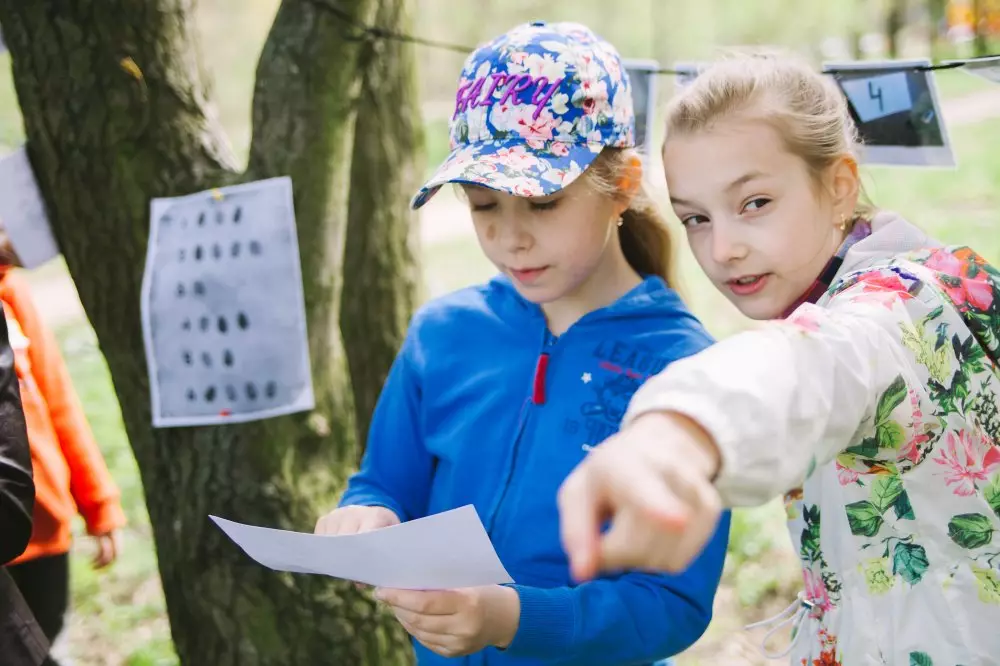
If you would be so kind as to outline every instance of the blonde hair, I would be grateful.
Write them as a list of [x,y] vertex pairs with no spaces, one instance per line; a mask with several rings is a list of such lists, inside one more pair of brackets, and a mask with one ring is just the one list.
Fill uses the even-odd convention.
[[[644,184],[640,183],[622,217],[622,224],[618,227],[619,239],[623,253],[630,266],[641,275],[656,275],[664,279],[671,288],[678,290],[678,284],[672,239],[666,219],[649,194]],[[623,197],[621,186],[622,180],[630,177],[630,172],[636,159],[641,159],[634,149],[605,147],[597,158],[584,173],[590,184],[605,195],[615,198]]]
[[[843,95],[830,77],[789,55],[773,53],[734,54],[715,63],[706,69],[681,93],[667,107],[667,141],[673,135],[702,131],[716,121],[736,113],[754,111],[760,119],[772,125],[784,141],[788,151],[805,161],[816,185],[820,185],[822,173],[847,154],[857,160],[854,148],[859,142],[859,136]],[[862,188],[852,221],[870,218],[874,211]]]

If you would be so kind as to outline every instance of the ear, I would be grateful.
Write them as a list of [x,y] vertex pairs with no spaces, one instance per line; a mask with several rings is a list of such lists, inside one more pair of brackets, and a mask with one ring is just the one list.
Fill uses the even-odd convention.
[[860,194],[861,185],[857,160],[851,154],[845,154],[839,158],[829,168],[827,176],[827,189],[831,196],[835,217],[834,223],[838,225],[843,217],[850,219],[854,214]]
[[643,170],[642,163],[638,156],[633,155],[629,159],[618,182],[618,213],[619,215],[629,208],[632,200],[638,192],[642,182]]

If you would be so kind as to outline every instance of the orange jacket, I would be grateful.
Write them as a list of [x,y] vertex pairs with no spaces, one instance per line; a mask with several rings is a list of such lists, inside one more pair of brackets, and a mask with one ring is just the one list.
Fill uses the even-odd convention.
[[100,535],[123,526],[126,521],[119,500],[119,492],[110,475],[85,416],[54,335],[44,324],[33,302],[27,283],[17,271],[0,269],[0,297],[7,320],[15,360],[33,465],[36,491],[32,537],[26,550],[14,563],[68,552],[71,540],[71,523],[78,510],[83,517],[90,535]]

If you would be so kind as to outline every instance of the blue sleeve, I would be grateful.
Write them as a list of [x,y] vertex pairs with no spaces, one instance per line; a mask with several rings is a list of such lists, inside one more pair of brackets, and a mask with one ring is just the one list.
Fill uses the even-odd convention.
[[425,516],[434,467],[433,458],[425,447],[421,433],[421,386],[419,372],[419,345],[414,333],[415,325],[411,323],[410,330],[391,368],[373,414],[367,441],[367,446],[359,471],[351,477],[339,505],[381,506],[393,511],[403,522]]
[[545,588],[514,586],[521,598],[520,627],[506,653],[580,666],[609,664],[643,664],[673,656],[687,649],[701,637],[711,620],[714,597],[721,577],[728,541],[730,514],[725,512],[714,535],[698,559],[683,573],[676,575],[658,575],[642,573],[626,573],[616,578],[599,579],[575,587]]

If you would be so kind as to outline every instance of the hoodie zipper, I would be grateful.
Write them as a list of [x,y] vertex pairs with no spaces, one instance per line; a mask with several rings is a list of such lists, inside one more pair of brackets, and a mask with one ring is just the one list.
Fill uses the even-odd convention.
[[521,412],[521,416],[515,436],[510,461],[500,494],[494,504],[487,530],[488,535],[492,537],[501,509],[508,494],[515,472],[521,445],[527,424],[531,417],[535,407],[545,404],[546,393],[545,389],[549,364],[551,353],[558,341],[545,326],[542,345],[537,359],[532,382],[532,395],[524,401]]
[[[508,494],[515,472],[521,445],[529,421],[536,409],[544,405],[547,400],[547,380],[551,359],[557,345],[564,341],[572,332],[595,321],[607,318],[608,314],[603,308],[584,315],[557,338],[550,333],[547,325],[543,324],[543,339],[536,363],[531,388],[531,395],[524,400],[510,458],[510,462],[498,498],[494,501],[486,529],[489,537],[493,538],[500,513]],[[495,548],[500,544],[494,541]]]

